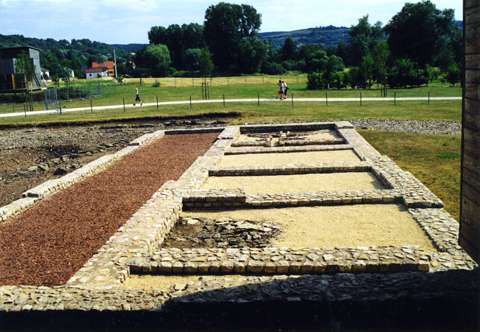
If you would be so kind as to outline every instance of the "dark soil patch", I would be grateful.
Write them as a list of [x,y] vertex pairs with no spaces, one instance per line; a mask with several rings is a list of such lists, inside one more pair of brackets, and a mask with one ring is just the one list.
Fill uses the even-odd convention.
[[251,247],[262,248],[270,245],[272,239],[276,237],[281,231],[278,225],[271,223],[260,223],[256,221],[241,220],[223,219],[216,220],[203,218],[181,218],[174,229],[163,243],[161,247],[168,248],[180,248],[184,249],[191,248],[232,248]]
[[27,211],[0,226],[0,285],[60,285],[65,283],[131,216],[138,209],[168,180],[174,180],[181,176],[197,157],[205,152],[216,138],[218,134],[197,134],[191,135],[168,136],[143,148],[137,152],[124,158],[105,171],[87,179],[42,201]]

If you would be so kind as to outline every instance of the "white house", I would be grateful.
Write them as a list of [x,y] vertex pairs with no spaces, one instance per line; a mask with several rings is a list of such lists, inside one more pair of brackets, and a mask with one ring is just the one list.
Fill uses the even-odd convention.
[[86,78],[87,79],[100,78],[104,77],[108,77],[108,73],[107,69],[103,68],[89,68],[85,70]]

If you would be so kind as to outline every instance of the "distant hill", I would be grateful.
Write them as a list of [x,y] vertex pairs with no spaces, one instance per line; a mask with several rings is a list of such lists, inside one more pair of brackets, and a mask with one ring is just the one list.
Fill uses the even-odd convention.
[[349,41],[349,34],[350,28],[344,27],[326,26],[328,27],[320,27],[289,31],[270,32],[260,33],[260,36],[267,41],[271,41],[274,47],[280,47],[283,45],[285,38],[291,37],[296,43],[301,45],[306,44],[319,44],[327,48],[336,47],[341,42],[345,43]]
[[[289,31],[268,32],[260,33],[260,35],[264,40],[271,41],[274,47],[281,47],[283,44],[286,38],[291,37],[298,45],[309,44],[319,44],[326,48],[336,47],[341,42],[347,43],[350,38],[349,34],[350,28],[344,27],[327,26],[325,27],[320,27]],[[455,23],[458,28],[463,30],[463,21],[456,21]]]
[[133,53],[138,51],[144,48],[147,44],[135,43],[131,44],[112,44],[110,45],[116,49],[120,49],[123,50],[128,53]]

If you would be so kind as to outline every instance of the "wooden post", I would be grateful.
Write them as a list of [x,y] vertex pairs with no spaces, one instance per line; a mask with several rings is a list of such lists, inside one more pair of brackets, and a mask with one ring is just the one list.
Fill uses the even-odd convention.
[[291,106],[293,110],[294,107],[294,95],[292,92],[291,97]]
[[90,99],[90,108],[92,114],[93,112],[93,102],[91,97]]
[[159,103],[158,96],[156,96],[156,106],[157,112],[159,109]]
[[396,107],[397,104],[397,100],[396,102],[397,96],[397,92],[394,92],[394,104]]
[[226,107],[225,94],[222,95],[223,101],[223,107],[225,108]]
[[360,106],[364,105],[363,104],[362,97],[362,92],[360,92]]
[[190,101],[189,106],[191,112],[192,110],[192,96],[190,96],[190,100],[189,98]]
[[257,106],[260,106],[260,94],[261,93],[257,92]]
[[126,112],[125,97],[121,97],[123,98],[123,111]]
[[430,104],[431,94],[429,90],[428,92],[428,97],[427,98],[428,102],[427,102],[429,106]]

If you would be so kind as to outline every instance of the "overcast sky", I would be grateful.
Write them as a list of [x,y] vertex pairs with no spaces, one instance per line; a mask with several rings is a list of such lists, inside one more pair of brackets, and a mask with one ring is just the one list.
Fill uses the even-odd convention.
[[[147,33],[151,26],[188,23],[193,22],[202,23],[206,7],[217,2],[209,0],[40,0],[0,0],[0,34],[21,34],[31,37],[60,39],[85,38],[110,43],[147,43]],[[414,0],[407,1],[397,0],[247,0],[228,2],[252,4],[262,15],[262,32],[284,30],[290,30],[328,25],[351,26],[362,16],[368,14],[373,22],[380,21],[386,24],[392,16],[399,11],[406,2],[419,2]],[[462,20],[462,0],[432,0],[440,8],[455,8],[456,19]]]

